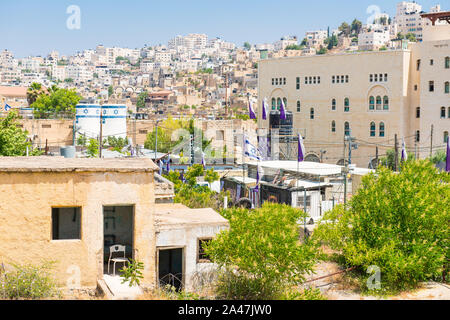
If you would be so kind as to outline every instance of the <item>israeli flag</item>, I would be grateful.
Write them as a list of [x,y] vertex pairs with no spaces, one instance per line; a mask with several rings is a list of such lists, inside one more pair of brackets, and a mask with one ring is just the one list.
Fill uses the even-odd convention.
[[202,163],[201,163],[204,169],[206,169],[206,165],[205,156],[204,158],[205,154],[205,153],[202,152]]
[[300,135],[302,134],[298,134],[298,162],[300,162],[304,161],[305,151],[305,149],[302,136]]
[[265,120],[267,119],[266,110],[267,104],[268,106],[267,98],[264,98],[262,106],[262,119]]
[[249,99],[249,115],[250,119],[256,119],[256,115],[253,109],[253,106],[251,101]]
[[403,137],[402,146],[401,161],[403,162],[407,161],[408,157],[406,149],[406,147],[405,142]]
[[252,144],[250,142],[246,136],[245,139],[245,150],[244,154],[248,157],[259,161],[261,159],[258,155],[258,149]]
[[6,103],[4,108],[6,112],[7,111],[8,111],[12,109],[12,107],[7,104]]
[[170,155],[169,153],[166,167],[166,171],[169,172],[170,172]]
[[280,110],[280,119],[282,120],[286,120],[286,116],[285,107],[283,99],[281,99]]

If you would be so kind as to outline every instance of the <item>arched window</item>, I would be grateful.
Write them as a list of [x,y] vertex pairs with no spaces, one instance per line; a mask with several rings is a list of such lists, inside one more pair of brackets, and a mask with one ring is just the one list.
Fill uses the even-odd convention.
[[450,69],[450,57],[446,57],[445,60],[445,67],[446,69]]
[[384,137],[385,135],[385,125],[382,121],[379,126],[379,135],[380,137]]
[[274,98],[272,98],[272,110],[276,110],[276,99]]
[[345,122],[344,127],[344,133],[347,137],[348,136],[350,135],[350,126],[349,122]]
[[314,119],[314,108],[311,108],[310,111],[310,119]]
[[277,98],[277,110],[280,110],[281,102],[281,98]]
[[383,99],[383,110],[389,110],[389,100],[388,96],[384,96]]
[[300,101],[297,101],[297,112],[300,112],[301,110],[301,105]]
[[333,120],[331,124],[331,130],[332,132],[336,132],[336,122]]
[[416,118],[420,118],[420,107],[417,107],[416,110]]
[[350,99],[346,98],[344,100],[344,112],[349,112],[350,106],[349,100]]
[[449,139],[449,135],[448,131],[444,131],[443,137],[444,139],[444,141],[442,142],[447,143],[448,137]]
[[370,137],[375,137],[376,135],[376,126],[375,122],[371,122],[370,125]]
[[382,100],[380,96],[377,96],[376,99],[376,110],[381,110],[381,108]]
[[288,108],[287,103],[287,99],[285,98],[283,98],[283,101],[285,109],[286,111]]
[[445,118],[446,116],[446,111],[445,107],[441,107],[440,119],[441,118]]
[[447,82],[445,82],[445,87],[444,85],[445,89],[444,91],[446,94],[450,93],[450,84],[447,80]]
[[372,96],[370,96],[369,101],[369,110],[374,110],[375,108],[375,98]]
[[332,99],[332,110],[336,110],[336,99]]

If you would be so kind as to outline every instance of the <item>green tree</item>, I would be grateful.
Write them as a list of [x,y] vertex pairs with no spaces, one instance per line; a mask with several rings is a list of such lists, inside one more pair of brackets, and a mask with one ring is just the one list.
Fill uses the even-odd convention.
[[137,101],[136,105],[138,110],[144,108],[145,108],[146,100],[148,96],[148,92],[146,91],[144,91],[140,93],[137,99]]
[[114,93],[114,91],[113,86],[109,86],[108,89],[108,96],[111,97]]
[[336,47],[338,44],[338,37],[337,39],[336,35],[334,35],[330,37],[325,40],[325,44],[327,44],[327,49],[330,50],[334,47]]
[[18,124],[17,119],[19,118],[16,111],[12,111],[7,114],[6,118],[0,119],[0,156],[25,156],[28,146],[29,154],[34,156],[42,154],[37,150],[32,150],[32,145],[28,138],[28,132],[21,129],[17,126]]
[[405,37],[408,41],[414,42],[418,41],[416,39],[416,35],[413,33],[407,33]]
[[304,281],[305,274],[312,272],[315,264],[318,260],[318,251],[315,243],[311,241],[301,244],[299,240],[299,230],[298,221],[306,217],[304,212],[291,206],[269,203],[265,203],[262,208],[251,210],[236,208],[225,210],[224,216],[229,218],[230,229],[222,232],[206,246],[206,253],[220,268],[217,290],[219,298],[251,300],[258,299],[279,299],[288,290]]
[[300,45],[292,44],[287,46],[286,46],[285,50],[302,50],[302,47]]
[[[323,221],[316,229],[313,236],[341,253],[347,265],[357,267],[361,274],[365,273],[368,267],[374,265],[380,268],[381,276],[381,291],[386,293],[416,286],[419,281],[441,278],[444,267],[450,257],[449,237],[450,205],[450,175],[436,169],[430,161],[422,160],[420,161],[409,161],[402,165],[401,171],[397,174],[383,167],[363,178],[361,187],[347,205],[347,211],[341,205],[325,215]],[[365,275],[363,283],[367,280]]]
[[244,48],[247,50],[250,50],[251,48],[251,44],[249,42],[245,42],[244,44]]
[[107,139],[104,139],[103,145],[108,147],[113,148],[113,150],[118,152],[122,152],[122,149],[129,144],[129,142],[128,138],[117,137],[113,136],[108,136]]
[[77,145],[80,146],[85,147],[87,143],[87,139],[85,135],[80,135],[77,140]]
[[53,89],[49,91],[50,95],[46,94],[41,94],[37,99],[31,106],[34,110],[35,116],[39,118],[45,118],[57,116],[63,114],[73,117],[76,111],[76,106],[81,99],[81,97],[76,93],[75,89]]
[[351,25],[350,31],[354,33],[352,34],[358,35],[360,32],[362,28],[362,22],[356,19],[354,19]]
[[433,164],[436,164],[440,162],[445,162],[446,160],[446,151],[442,150],[439,150],[439,151],[435,153],[431,159],[430,159]]
[[351,27],[348,23],[344,22],[338,27],[339,32],[345,36],[349,36],[351,32]]
[[89,158],[96,158],[99,154],[99,144],[97,139],[90,139],[89,142],[89,144],[87,148],[87,154]]
[[205,172],[205,176],[204,180],[210,184],[210,185],[214,182],[219,180],[220,178],[219,174],[212,168],[210,169],[209,169]]
[[397,38],[395,39],[400,40],[406,39],[405,38],[405,36],[400,32],[398,33],[397,34]]
[[44,93],[44,91],[41,84],[39,83],[33,82],[29,88],[27,90],[27,100],[30,107],[37,99],[40,95]]
[[321,46],[321,48],[317,51],[317,55],[322,55],[327,53],[327,49],[326,48]]

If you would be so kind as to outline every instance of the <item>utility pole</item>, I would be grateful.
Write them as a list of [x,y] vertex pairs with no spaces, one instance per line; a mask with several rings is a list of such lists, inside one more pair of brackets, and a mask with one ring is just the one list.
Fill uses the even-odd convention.
[[228,117],[228,74],[226,74],[225,77],[225,107],[226,117]]
[[394,171],[398,171],[398,140],[397,135],[396,133],[394,137],[395,141],[395,145],[394,150],[395,148],[394,159]]
[[157,158],[158,139],[158,121],[156,118],[156,127],[155,142],[155,162]]
[[353,163],[351,162],[352,152],[352,143],[351,128],[349,131],[348,141],[349,139],[349,155],[348,164],[349,164]]
[[102,148],[103,132],[102,134],[103,128],[103,110],[102,106],[103,106],[101,103],[100,108],[100,128],[99,145],[99,158],[102,158]]
[[415,137],[414,141],[415,151],[415,160],[418,160],[417,147],[417,140]]
[[378,168],[379,158],[379,153],[378,146],[376,146],[376,157],[375,155],[376,162],[376,166],[375,170],[376,169]]
[[431,138],[430,153],[430,158],[432,158],[433,144],[433,131],[434,127],[435,126],[431,125]]
[[[133,139],[135,146],[135,157],[138,157],[138,150],[137,139],[136,135],[137,137],[137,131],[136,133],[137,129],[136,127],[137,125],[137,120],[135,115],[134,120],[134,134]],[[132,146],[131,147],[132,149]]]

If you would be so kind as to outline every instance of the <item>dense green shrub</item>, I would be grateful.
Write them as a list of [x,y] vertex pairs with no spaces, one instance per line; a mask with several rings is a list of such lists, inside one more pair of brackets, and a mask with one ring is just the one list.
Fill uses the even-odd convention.
[[348,265],[359,266],[364,273],[370,265],[377,265],[381,270],[381,291],[400,290],[409,287],[414,287],[418,282],[441,277],[443,272],[443,266],[450,257],[449,245],[450,215],[450,175],[439,171],[428,161],[410,161],[403,165],[400,173],[395,173],[384,167],[362,178],[362,187],[349,203],[346,211],[341,205],[324,216],[324,220],[314,232],[314,237],[329,245],[333,249],[340,250]]
[[314,243],[302,244],[299,239],[299,230],[298,221],[302,220],[305,215],[303,211],[289,206],[269,203],[265,203],[262,208],[254,210],[235,208],[226,210],[224,216],[229,217],[230,229],[222,232],[206,246],[206,252],[210,257],[220,268],[217,284],[217,294],[219,298],[252,300],[257,299],[280,299],[286,289],[303,282],[305,273],[311,273],[318,257],[318,250]]
[[15,270],[10,272],[0,273],[0,298],[7,299],[39,299],[59,297],[59,292],[57,289],[56,283],[50,274],[53,264],[52,262],[47,262],[42,265],[33,265],[29,264],[25,265],[14,265]]

